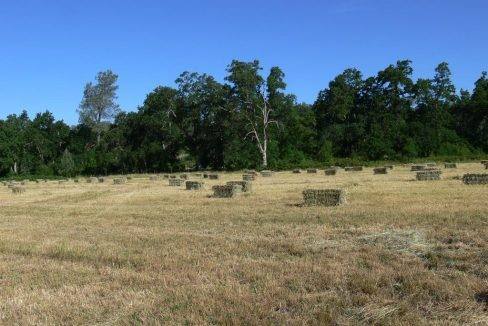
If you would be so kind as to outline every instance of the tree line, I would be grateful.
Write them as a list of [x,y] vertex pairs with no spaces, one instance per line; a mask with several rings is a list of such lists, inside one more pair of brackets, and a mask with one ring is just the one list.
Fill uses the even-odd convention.
[[61,120],[56,120],[50,112],[38,113],[31,119],[25,111],[17,115],[13,114],[0,121],[0,176],[25,175],[94,175],[114,173],[141,173],[198,169],[233,170],[247,168],[267,168],[278,169],[302,166],[337,164],[337,162],[382,160],[402,161],[435,156],[463,158],[488,153],[488,75],[484,71],[474,85],[472,93],[465,90],[456,91],[448,64],[444,62],[437,66],[431,79],[412,79],[413,70],[410,60],[399,61],[378,72],[376,76],[365,78],[358,69],[347,69],[336,77],[321,91],[313,104],[299,103],[294,95],[286,91],[285,73],[277,66],[264,73],[259,61],[246,62],[234,60],[227,67],[227,75],[223,84],[208,74],[184,72],[177,78],[175,87],[159,86],[147,95],[143,103],[133,112],[123,112],[117,103],[117,75],[110,70],[98,73],[95,83],[86,84],[78,111],[80,124],[69,126]]

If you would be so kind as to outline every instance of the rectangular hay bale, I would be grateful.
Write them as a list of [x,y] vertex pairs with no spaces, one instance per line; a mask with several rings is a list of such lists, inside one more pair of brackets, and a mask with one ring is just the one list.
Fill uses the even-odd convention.
[[373,171],[375,175],[378,174],[387,174],[388,172],[388,168],[386,167],[376,167],[378,168],[374,168]]
[[442,172],[443,171],[437,170],[431,170],[427,171],[418,171],[416,174],[416,180],[420,181],[439,180],[440,180]]
[[169,186],[181,186],[183,184],[183,180],[182,179],[170,178],[169,181]]
[[212,187],[212,189],[214,193],[213,197],[220,198],[231,198],[235,196],[239,191],[240,186],[234,185],[217,185]]
[[335,168],[330,168],[328,169],[327,169],[324,171],[325,175],[329,175],[328,176],[332,175],[336,175],[337,173],[337,169]]
[[456,163],[452,163],[446,162],[445,164],[444,162],[444,167],[447,169],[455,169],[457,168],[457,164]]
[[469,185],[484,185],[488,184],[488,173],[478,174],[470,173],[472,174],[464,174],[462,179],[464,184]]
[[243,180],[246,181],[253,181],[255,180],[255,176],[252,174],[243,174],[242,177]]
[[363,167],[361,166],[349,166],[344,168],[345,171],[352,172],[363,171]]
[[260,172],[261,174],[261,176],[266,177],[271,177],[273,176],[273,172],[269,170],[264,170]]
[[317,169],[307,169],[307,173],[314,174],[312,173],[317,173]]
[[242,192],[251,192],[252,190],[252,183],[249,181],[229,181],[225,184],[230,185],[237,185],[241,186],[242,190]]
[[185,182],[186,190],[201,190],[203,188],[204,184],[203,182],[199,181],[187,181]]
[[308,189],[303,191],[304,204],[308,206],[336,206],[345,203],[345,192],[341,189]]

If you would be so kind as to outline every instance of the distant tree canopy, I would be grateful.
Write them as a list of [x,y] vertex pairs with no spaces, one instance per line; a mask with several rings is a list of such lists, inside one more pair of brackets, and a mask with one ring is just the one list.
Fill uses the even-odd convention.
[[375,76],[365,78],[358,69],[347,69],[336,77],[321,91],[313,104],[298,103],[295,96],[287,92],[284,72],[277,66],[264,75],[259,61],[245,62],[234,60],[227,68],[227,76],[224,83],[218,82],[210,75],[184,71],[176,80],[176,87],[160,86],[149,93],[136,112],[122,112],[117,103],[117,75],[109,70],[98,74],[96,84],[87,83],[79,108],[80,124],[70,127],[62,121],[56,121],[50,112],[39,113],[32,120],[25,111],[0,121],[0,176],[15,175],[63,175],[174,171],[189,169],[234,169],[267,167],[277,169],[299,166],[324,165],[340,160],[405,160],[434,156],[464,157],[488,153],[488,79],[485,71],[475,83],[472,94],[465,90],[457,92],[452,82],[448,64],[444,62],[437,66],[432,79],[412,79],[413,70],[410,61],[403,60],[382,70]]

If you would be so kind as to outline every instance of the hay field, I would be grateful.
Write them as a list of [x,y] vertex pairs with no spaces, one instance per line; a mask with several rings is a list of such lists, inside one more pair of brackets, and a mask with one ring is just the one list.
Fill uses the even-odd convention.
[[[110,178],[104,183],[67,182],[27,183],[25,194],[15,195],[6,187],[0,187],[0,324],[322,324],[488,324],[488,186],[477,185],[467,186],[452,177],[468,172],[488,172],[479,164],[469,163],[452,170],[443,169],[442,181],[414,181],[415,175],[406,167],[396,167],[387,175],[373,175],[371,167],[359,172],[340,172],[335,176],[325,176],[322,170],[317,174],[282,172],[268,178],[259,177],[253,183],[253,192],[230,199],[209,198],[211,186],[231,180],[241,180],[241,173],[221,174],[221,180],[205,180],[205,191],[186,191],[183,187],[168,187],[168,180],[150,181],[148,176],[137,175],[123,185],[114,185]],[[336,207],[301,207],[302,191],[308,188],[341,188],[347,190],[347,204]]]

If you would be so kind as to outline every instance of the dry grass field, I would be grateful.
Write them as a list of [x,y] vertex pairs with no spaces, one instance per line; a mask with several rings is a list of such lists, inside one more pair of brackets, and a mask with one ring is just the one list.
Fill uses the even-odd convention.
[[[241,180],[241,173],[223,173],[220,180],[205,180],[205,191],[188,191],[181,187],[168,187],[168,180],[150,181],[148,176],[136,175],[124,185],[113,185],[111,177],[103,183],[68,182],[28,183],[24,194],[15,195],[6,187],[0,187],[0,323],[5,324],[295,324],[401,324],[406,325],[439,324],[488,325],[488,185],[466,185],[454,177],[467,172],[488,172],[479,164],[465,163],[452,170],[444,169],[441,181],[414,181],[414,173],[399,165],[387,175],[374,175],[369,167],[361,172],[340,172],[335,176],[327,176],[321,171],[317,174],[282,172],[268,178],[259,177],[253,183],[253,192],[230,199],[209,198],[211,186],[231,180]],[[341,188],[347,190],[347,204],[336,207],[301,207],[302,191],[308,188]]]

